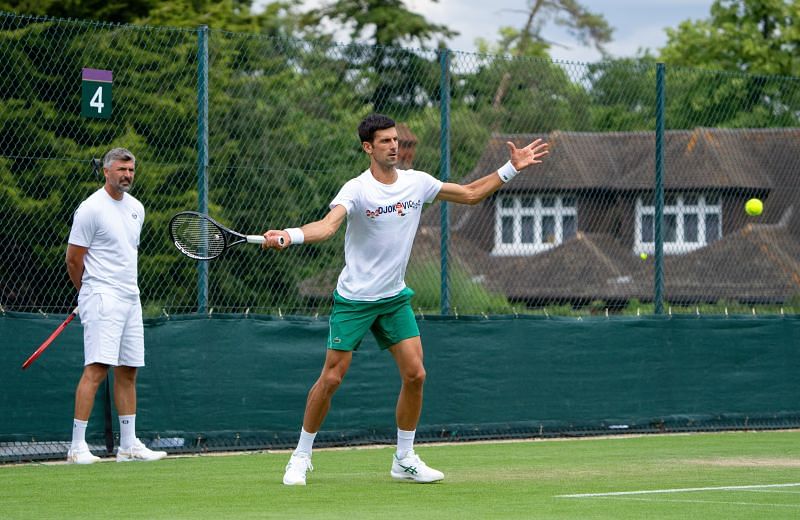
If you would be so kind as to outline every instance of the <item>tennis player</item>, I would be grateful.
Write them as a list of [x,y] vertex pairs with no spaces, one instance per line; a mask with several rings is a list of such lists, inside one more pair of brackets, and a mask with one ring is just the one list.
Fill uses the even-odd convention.
[[330,321],[326,358],[320,376],[309,391],[299,442],[286,467],[283,481],[284,485],[305,485],[307,472],[313,469],[311,462],[312,445],[330,407],[332,398],[351,364],[352,356],[367,332],[371,331],[381,349],[389,351],[396,362],[402,382],[396,407],[397,445],[390,471],[392,478],[426,483],[444,479],[443,473],[426,465],[414,451],[414,438],[422,407],[425,372],[420,334],[410,303],[413,292],[404,282],[404,276],[424,203],[440,200],[465,204],[476,204],[488,197],[522,170],[541,161],[548,152],[548,144],[539,139],[522,148],[507,142],[511,159],[497,170],[467,185],[441,182],[425,172],[398,169],[398,135],[395,122],[385,115],[371,114],[360,123],[358,130],[363,149],[370,159],[370,168],[345,184],[330,204],[330,210],[324,218],[297,228],[266,231],[264,248],[282,249],[292,245],[321,242],[333,236],[346,218],[345,251],[345,266],[338,279]]
[[136,406],[136,376],[138,367],[144,366],[144,345],[142,315],[137,278],[138,245],[145,214],[143,205],[128,193],[132,186],[135,174],[135,156],[125,148],[114,148],[105,155],[103,163],[105,182],[103,187],[84,200],[75,212],[66,254],[66,261],[69,277],[79,293],[78,304],[84,335],[85,366],[76,390],[72,443],[67,455],[67,463],[91,464],[101,459],[91,453],[85,440],[85,434],[97,390],[108,374],[109,367],[114,366],[114,399],[120,422],[120,443],[116,458],[117,462],[158,460],[166,456],[166,452],[149,450],[135,435]]

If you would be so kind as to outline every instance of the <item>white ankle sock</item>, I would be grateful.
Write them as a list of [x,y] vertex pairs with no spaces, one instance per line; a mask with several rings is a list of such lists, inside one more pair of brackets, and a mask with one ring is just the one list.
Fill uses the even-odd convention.
[[119,416],[120,430],[120,449],[129,449],[134,444],[136,439],[135,430],[135,422],[136,414],[130,415]]
[[294,453],[303,452],[311,455],[313,443],[317,433],[309,433],[301,428],[301,432],[299,441],[296,449]]
[[85,438],[85,433],[88,425],[88,421],[84,421],[76,419],[73,419],[73,428],[71,448],[75,449],[86,443]]
[[397,433],[397,446],[396,453],[398,457],[403,457],[409,451],[413,449],[413,445],[415,436],[415,430],[408,431],[402,430],[398,428]]

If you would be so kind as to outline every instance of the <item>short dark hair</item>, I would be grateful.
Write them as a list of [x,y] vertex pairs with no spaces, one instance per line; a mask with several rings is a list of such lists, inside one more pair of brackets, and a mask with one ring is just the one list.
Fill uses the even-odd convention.
[[395,127],[396,125],[394,120],[382,114],[372,113],[362,120],[358,127],[358,132],[361,142],[368,142],[372,143],[376,131]]

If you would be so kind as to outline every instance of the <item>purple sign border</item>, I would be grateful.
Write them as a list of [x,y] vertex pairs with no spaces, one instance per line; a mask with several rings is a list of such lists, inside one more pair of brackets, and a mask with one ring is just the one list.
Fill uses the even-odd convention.
[[103,82],[112,82],[112,71],[108,70],[95,69],[89,68],[82,68],[82,80],[96,81]]

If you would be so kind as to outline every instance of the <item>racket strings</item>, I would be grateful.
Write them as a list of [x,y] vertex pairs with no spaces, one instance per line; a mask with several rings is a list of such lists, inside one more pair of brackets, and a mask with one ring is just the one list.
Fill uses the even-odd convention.
[[199,259],[209,259],[218,256],[225,250],[226,243],[224,232],[212,222],[197,215],[188,214],[175,216],[170,225],[172,236],[176,246],[188,256]]

